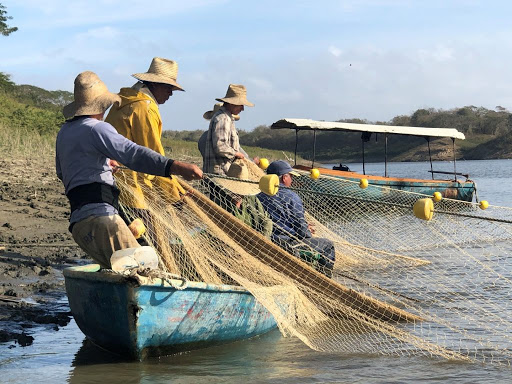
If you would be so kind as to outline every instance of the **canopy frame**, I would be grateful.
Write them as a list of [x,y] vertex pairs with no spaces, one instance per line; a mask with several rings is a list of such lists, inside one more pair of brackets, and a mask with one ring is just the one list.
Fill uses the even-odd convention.
[[[384,134],[385,140],[385,152],[384,156],[385,164],[385,177],[389,177],[387,164],[388,152],[388,134],[392,134],[423,137],[426,139],[428,147],[430,166],[430,172],[434,180],[434,173],[448,174],[452,174],[457,182],[457,175],[462,175],[456,172],[456,162],[455,139],[465,140],[465,135],[456,129],[452,128],[434,128],[380,125],[317,121],[308,119],[281,119],[271,125],[271,129],[295,129],[295,152],[294,161],[297,166],[298,132],[302,130],[312,130],[314,136],[313,145],[312,168],[314,168],[316,153],[317,131],[344,131],[361,132],[362,146],[362,154],[363,174],[366,175],[365,168],[365,141],[368,141],[372,133],[376,134],[380,133]],[[452,146],[454,169],[453,173],[433,170],[432,158],[430,144],[431,138],[438,138],[441,137],[447,137],[452,139]]]

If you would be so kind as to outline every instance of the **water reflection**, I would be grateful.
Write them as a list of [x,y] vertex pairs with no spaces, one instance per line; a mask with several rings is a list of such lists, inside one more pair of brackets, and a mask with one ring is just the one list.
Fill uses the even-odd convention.
[[[283,339],[277,329],[267,334],[256,338],[201,350],[156,358],[151,358],[142,362],[130,361],[102,349],[85,339],[73,360],[68,382],[73,384],[96,383],[153,383],[162,382],[201,383],[205,382],[240,383],[243,377],[252,377],[251,382],[303,382],[322,373],[321,364],[317,361],[322,355],[310,354],[310,350],[296,339]],[[313,361],[309,364],[304,358],[305,353],[310,355]]]
[[88,383],[140,383],[140,375],[139,371],[133,363],[125,358],[111,353],[95,345],[89,340],[85,338],[80,348],[75,355],[71,365],[72,369],[69,376],[69,383],[77,384]]

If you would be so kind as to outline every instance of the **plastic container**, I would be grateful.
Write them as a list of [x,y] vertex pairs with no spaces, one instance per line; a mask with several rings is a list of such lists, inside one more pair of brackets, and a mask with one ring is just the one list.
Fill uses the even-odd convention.
[[112,270],[119,272],[122,272],[128,269],[141,267],[143,268],[158,269],[158,256],[153,248],[149,246],[140,246],[142,247],[130,248],[116,251],[112,254],[111,259]]

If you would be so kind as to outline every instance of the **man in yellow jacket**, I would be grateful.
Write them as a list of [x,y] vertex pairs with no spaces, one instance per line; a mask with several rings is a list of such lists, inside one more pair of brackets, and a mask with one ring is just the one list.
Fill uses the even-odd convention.
[[[166,102],[174,91],[183,91],[182,87],[176,82],[178,69],[177,62],[155,56],[147,72],[131,75],[140,81],[130,88],[121,88],[119,95],[122,100],[121,104],[112,107],[105,121],[111,124],[119,133],[135,143],[149,148],[165,156],[165,152],[161,142],[162,122],[158,105]],[[145,186],[161,192],[161,196],[171,203],[177,201],[184,192],[176,179],[162,178],[146,174],[141,174],[134,172],[123,172],[126,176],[126,181],[131,187],[131,193],[127,192],[121,194],[120,199],[123,203],[132,208],[145,209],[147,205],[141,187]]]

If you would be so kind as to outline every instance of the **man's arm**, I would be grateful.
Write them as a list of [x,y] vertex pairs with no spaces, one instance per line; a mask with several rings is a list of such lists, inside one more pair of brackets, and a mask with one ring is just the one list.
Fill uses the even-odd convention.
[[202,172],[196,165],[187,163],[179,162],[169,159],[150,149],[139,145],[127,139],[121,135],[108,123],[99,122],[92,130],[94,144],[99,151],[109,158],[117,161],[125,165],[134,171],[161,176],[168,176],[172,174],[182,175],[186,180],[199,179],[202,177]]
[[313,237],[309,229],[308,224],[305,219],[303,203],[299,196],[294,193],[289,195],[290,197],[289,207],[290,211],[290,215],[292,219],[292,224],[296,232],[297,237],[302,238],[308,238]]

